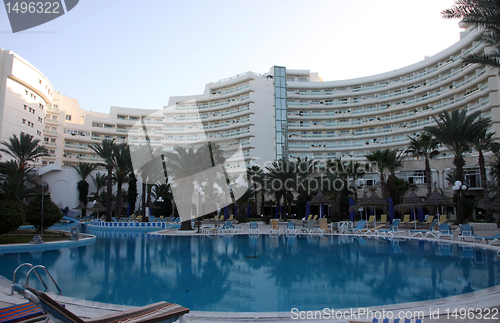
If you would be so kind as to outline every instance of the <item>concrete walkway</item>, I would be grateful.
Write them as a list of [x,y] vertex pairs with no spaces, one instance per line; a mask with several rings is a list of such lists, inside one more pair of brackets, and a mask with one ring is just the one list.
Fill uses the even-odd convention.
[[[396,315],[401,311],[418,311],[424,313],[424,322],[452,322],[459,323],[500,322],[500,286],[465,295],[454,296],[449,298],[420,302],[368,308],[372,311],[391,311]],[[298,321],[319,322],[346,322],[322,317],[316,319],[312,318],[304,320],[294,319],[291,312],[269,313],[220,313],[191,311],[185,318],[187,322],[203,322],[207,323],[214,322],[294,322]],[[131,308],[130,306],[125,306],[92,302],[62,296],[58,296],[56,300],[66,304],[66,308],[82,318],[92,318]],[[18,295],[10,296],[10,289],[11,283],[9,279],[0,276],[0,308],[27,302]],[[197,234],[196,231],[186,232],[179,232],[175,230],[167,230],[159,232],[154,232],[149,234],[157,234],[174,235]],[[474,231],[479,236],[493,236],[500,233],[500,229],[484,231]],[[490,319],[480,319],[478,314],[471,309],[480,309],[483,315],[487,314],[486,309],[490,309]],[[269,225],[259,224],[259,234],[269,234]],[[241,234],[249,234],[249,223],[237,224],[242,228]],[[499,250],[500,246],[486,246],[483,242],[480,246],[490,249]],[[280,232],[284,234],[286,223],[280,223]],[[463,313],[467,310],[468,317],[461,317],[460,309]],[[455,232],[454,241],[457,241],[459,230]],[[356,317],[357,320],[369,320],[365,317]],[[213,223],[204,222],[204,225],[213,225]],[[413,228],[402,228],[407,231]],[[456,316],[452,315],[457,308]]]

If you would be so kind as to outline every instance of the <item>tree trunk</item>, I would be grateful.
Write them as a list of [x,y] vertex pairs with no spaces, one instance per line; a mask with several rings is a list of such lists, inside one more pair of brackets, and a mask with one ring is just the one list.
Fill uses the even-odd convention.
[[381,170],[380,172],[380,176],[381,188],[381,194],[384,201],[387,200],[388,197],[386,195],[385,183],[384,178],[384,174]]
[[[489,190],[487,180],[486,172],[484,155],[482,150],[478,150],[478,163],[480,171],[481,185],[483,189],[483,200],[484,198],[487,202],[488,200],[487,206],[489,206]],[[486,210],[486,218],[487,222],[491,222],[494,220],[493,216],[492,211],[489,207]]]
[[117,187],[116,206],[115,215],[118,220],[120,220],[122,211],[122,203],[123,205],[122,198],[122,187],[123,179],[119,178],[117,180]]
[[112,174],[113,166],[109,164],[106,166],[108,172],[107,177],[107,186],[106,207],[106,221],[111,223],[112,219]]
[[263,193],[261,193],[261,215],[264,215],[265,211],[265,194]]
[[427,156],[425,158],[425,173],[427,184],[427,196],[429,197],[432,193],[432,185],[431,172],[429,160]]
[[463,182],[463,168],[465,164],[465,162],[462,156],[455,156],[453,163],[456,167],[456,173],[457,177],[456,180]]

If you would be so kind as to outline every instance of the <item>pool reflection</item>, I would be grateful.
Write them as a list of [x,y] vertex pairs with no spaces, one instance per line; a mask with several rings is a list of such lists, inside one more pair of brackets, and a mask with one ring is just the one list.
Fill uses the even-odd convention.
[[417,301],[467,293],[499,284],[499,259],[494,252],[444,242],[436,243],[413,240],[389,240],[335,236],[286,237],[250,236],[197,237],[183,236],[178,237],[150,236],[139,234],[110,234],[96,232],[97,242],[91,246],[38,253],[0,254],[0,274],[10,278],[15,267],[22,262],[46,265],[62,289],[65,295],[103,302],[131,305],[143,305],[162,300],[178,303],[195,310],[210,311],[289,311],[294,307],[304,310],[320,310],[324,308],[345,308]]

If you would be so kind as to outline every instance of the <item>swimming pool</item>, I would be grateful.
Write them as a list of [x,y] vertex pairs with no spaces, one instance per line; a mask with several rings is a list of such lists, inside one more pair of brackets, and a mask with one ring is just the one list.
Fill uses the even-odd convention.
[[94,301],[137,306],[163,300],[180,304],[196,311],[255,312],[289,311],[295,307],[306,310],[373,306],[426,300],[468,293],[500,284],[500,259],[492,250],[474,249],[444,242],[438,243],[417,240],[395,241],[376,239],[366,239],[344,236],[279,237],[273,238],[267,235],[253,236],[242,235],[215,237],[171,236],[151,236],[140,234],[89,232],[98,236],[95,244],[84,247],[32,253],[0,254],[0,274],[10,279],[15,267],[24,262],[45,265],[61,287],[64,295]]

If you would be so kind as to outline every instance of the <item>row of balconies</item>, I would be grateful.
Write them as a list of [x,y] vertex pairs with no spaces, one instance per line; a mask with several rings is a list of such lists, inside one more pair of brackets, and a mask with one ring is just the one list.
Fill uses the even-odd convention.
[[351,92],[355,93],[356,92],[367,91],[381,89],[397,83],[404,83],[428,76],[448,65],[462,59],[480,47],[483,43],[479,42],[473,42],[473,44],[467,49],[462,50],[461,54],[456,55],[445,62],[439,63],[433,67],[428,67],[421,71],[417,71],[409,75],[387,80],[387,81],[361,85],[330,89],[318,90],[304,90],[300,89],[298,93],[295,91],[291,91],[291,94],[308,95],[332,95],[338,93]]
[[[351,98],[353,97],[333,100],[295,100],[297,101],[288,100],[287,105],[291,107],[299,106],[303,107],[308,106],[335,106],[356,105],[369,102],[370,101],[391,98],[413,92],[415,89],[406,89],[388,93],[359,98]],[[482,69],[472,76],[468,77],[461,81],[448,87],[439,89],[435,91],[426,93],[402,100],[400,104],[404,104],[408,105],[434,98],[452,89],[459,89],[466,85],[468,85],[486,75],[486,69]],[[446,76],[442,77],[442,80],[447,79],[462,73],[462,71],[458,70],[453,72]],[[380,109],[384,109],[385,105],[379,105]]]

